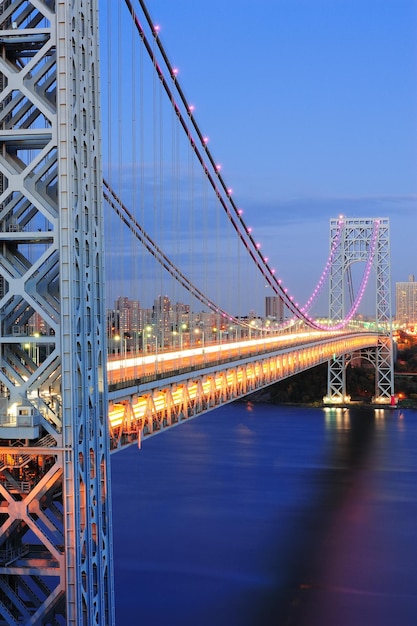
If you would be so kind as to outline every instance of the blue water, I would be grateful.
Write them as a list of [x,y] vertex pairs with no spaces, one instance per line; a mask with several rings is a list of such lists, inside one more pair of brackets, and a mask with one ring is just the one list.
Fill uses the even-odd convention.
[[113,516],[117,626],[133,625],[152,626],[417,626],[417,411],[376,411],[369,409],[332,410],[237,403],[216,410],[145,441],[140,452],[135,446],[112,456]]

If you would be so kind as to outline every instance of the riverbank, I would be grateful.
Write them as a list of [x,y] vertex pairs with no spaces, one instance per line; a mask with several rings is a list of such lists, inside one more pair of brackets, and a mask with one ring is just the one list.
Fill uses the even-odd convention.
[[349,402],[335,405],[327,404],[322,401],[306,402],[290,402],[282,401],[276,398],[272,398],[270,393],[264,390],[262,390],[248,395],[236,402],[252,402],[258,404],[267,404],[275,406],[290,407],[321,408],[343,408],[347,409],[352,408],[375,408],[391,410],[392,409],[408,409],[417,410],[417,401],[414,399],[400,399],[396,405],[383,405],[371,402],[367,400],[352,400]]

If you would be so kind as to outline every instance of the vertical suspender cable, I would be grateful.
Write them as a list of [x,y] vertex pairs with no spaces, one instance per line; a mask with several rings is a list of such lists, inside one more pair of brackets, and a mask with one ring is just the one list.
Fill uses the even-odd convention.
[[[194,222],[195,218],[194,189],[194,153],[191,147],[190,143],[188,143],[188,149],[187,153],[188,159],[188,177],[189,181],[188,196],[189,226],[187,234],[188,242],[188,266],[189,268],[188,273],[193,273],[196,267],[194,256]],[[189,342],[191,343],[192,339],[193,327],[192,319],[194,304],[194,300],[189,293],[188,299],[190,311],[188,322],[188,330]]]
[[[137,41],[133,27],[131,30],[132,68],[131,102],[132,116],[132,140],[131,151],[132,155],[131,178],[133,182],[132,197],[132,206],[136,215],[138,210],[138,197],[136,180],[137,166],[137,87],[136,81],[137,79]],[[133,299],[135,302],[140,301],[139,294],[139,286],[138,263],[140,252],[136,243],[133,239],[133,237],[129,237],[131,244],[131,261],[130,265],[133,284],[132,289]],[[136,354],[138,346],[138,318],[139,304],[130,310],[130,329],[131,333],[130,342],[130,349]],[[137,369],[133,377],[137,378]]]
[[[145,133],[144,121],[145,115],[144,90],[144,48],[140,39],[139,48],[139,83],[138,87],[139,91],[138,103],[139,113],[139,186],[140,197],[139,218],[140,224],[145,224]],[[149,321],[146,312],[149,304],[146,298],[145,277],[147,276],[146,267],[146,250],[142,245],[140,257],[141,261],[138,265],[140,268],[140,295],[139,297],[141,309],[141,317],[140,321],[141,333],[141,347],[143,353],[146,346],[146,328]]]
[[[166,218],[164,200],[165,189],[164,188],[165,183],[164,168],[165,164],[164,143],[165,124],[164,121],[164,93],[159,80],[158,83],[158,96],[159,122],[158,126],[159,134],[159,179],[158,208],[159,218],[158,220],[160,241],[163,243],[165,250],[168,242],[164,240],[167,230],[165,227]],[[160,339],[161,343],[161,350],[163,350],[166,342],[166,335],[168,331],[167,326],[167,317],[170,313],[167,309],[168,305],[167,295],[165,286],[166,280],[166,274],[160,266],[161,296],[162,294],[161,316],[162,318],[160,328],[161,335]]]
[[[178,148],[177,141],[177,129],[175,109],[172,94],[171,97],[171,113],[170,117],[171,129],[171,209],[169,221],[171,234],[171,247],[173,258],[178,258],[179,225],[178,210],[179,207],[178,202],[178,157],[177,152]],[[174,309],[169,330],[171,343],[173,343],[177,330],[179,313],[177,308]],[[174,307],[178,301],[178,284],[176,280],[171,290],[172,298],[172,303]],[[171,77],[171,90],[173,85]],[[174,240],[174,232],[176,235]]]
[[[123,105],[124,85],[122,78],[122,64],[124,60],[122,46],[122,34],[123,30],[122,25],[122,14],[120,6],[118,6],[117,25],[117,118],[117,137],[118,141],[117,152],[117,173],[118,189],[119,195],[122,191],[123,180],[122,176],[123,158],[122,148],[123,144],[123,113],[122,109]],[[119,260],[118,284],[120,285],[117,295],[118,303],[118,331],[117,350],[121,357],[123,356],[124,340],[124,319],[122,307],[123,297],[125,293],[125,273],[126,261],[125,256],[127,248],[124,244],[125,234],[124,228],[120,227],[118,236]],[[124,374],[124,367],[122,364],[122,378]]]
[[[113,186],[111,171],[112,137],[111,127],[112,111],[112,70],[113,48],[113,39],[111,35],[111,0],[108,0],[106,13],[107,17],[107,39],[108,43],[107,54],[107,82],[106,80],[107,95],[107,154],[105,158],[107,165],[107,178]],[[114,333],[113,326],[113,314],[107,322],[108,342],[108,351],[112,352],[113,338]],[[110,302],[111,296],[111,277],[109,272],[107,272],[106,281],[106,293],[107,309],[113,308]],[[104,220],[104,227],[108,223],[108,220]],[[109,258],[107,252],[107,259],[107,262]]]

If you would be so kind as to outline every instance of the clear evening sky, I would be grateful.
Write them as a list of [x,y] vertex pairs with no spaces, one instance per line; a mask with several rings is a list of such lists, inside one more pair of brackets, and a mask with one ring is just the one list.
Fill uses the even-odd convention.
[[301,300],[307,297],[317,280],[327,256],[329,243],[329,218],[343,214],[349,217],[389,217],[391,226],[392,283],[407,279],[409,274],[417,274],[417,0],[148,0],[147,7],[156,23],[172,64],[180,69],[178,77],[189,102],[195,105],[195,116],[202,130],[210,138],[210,149],[221,166],[224,177],[267,254],[271,253],[284,281]]

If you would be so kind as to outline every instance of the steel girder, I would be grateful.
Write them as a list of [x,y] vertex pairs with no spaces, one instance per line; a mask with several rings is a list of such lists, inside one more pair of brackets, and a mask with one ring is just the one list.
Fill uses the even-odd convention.
[[289,377],[325,362],[333,355],[338,358],[345,354],[377,345],[378,337],[376,333],[336,333],[328,339],[286,348],[271,354],[257,355],[247,359],[238,359],[201,370],[185,372],[177,381],[171,382],[168,376],[165,381],[165,386],[161,386],[161,380],[157,379],[141,385],[129,385],[110,392],[112,399],[109,411],[112,428],[112,449],[116,451],[135,442],[156,434],[187,420],[264,388],[275,382]]
[[[347,311],[346,292],[351,264],[358,262],[367,262],[372,249],[373,253],[372,266],[376,275],[376,311],[375,320],[380,336],[378,345],[375,349],[375,401],[389,403],[394,392],[392,339],[391,302],[389,221],[387,218],[343,218],[332,219],[330,223],[330,249],[336,248],[330,273],[329,302],[329,319],[335,325],[345,318]],[[346,354],[329,360],[327,398],[334,403],[346,400]],[[339,245],[335,245],[339,237]]]
[[106,364],[101,183],[97,11],[96,0],[3,0],[0,7],[0,390],[0,624],[114,624]]

